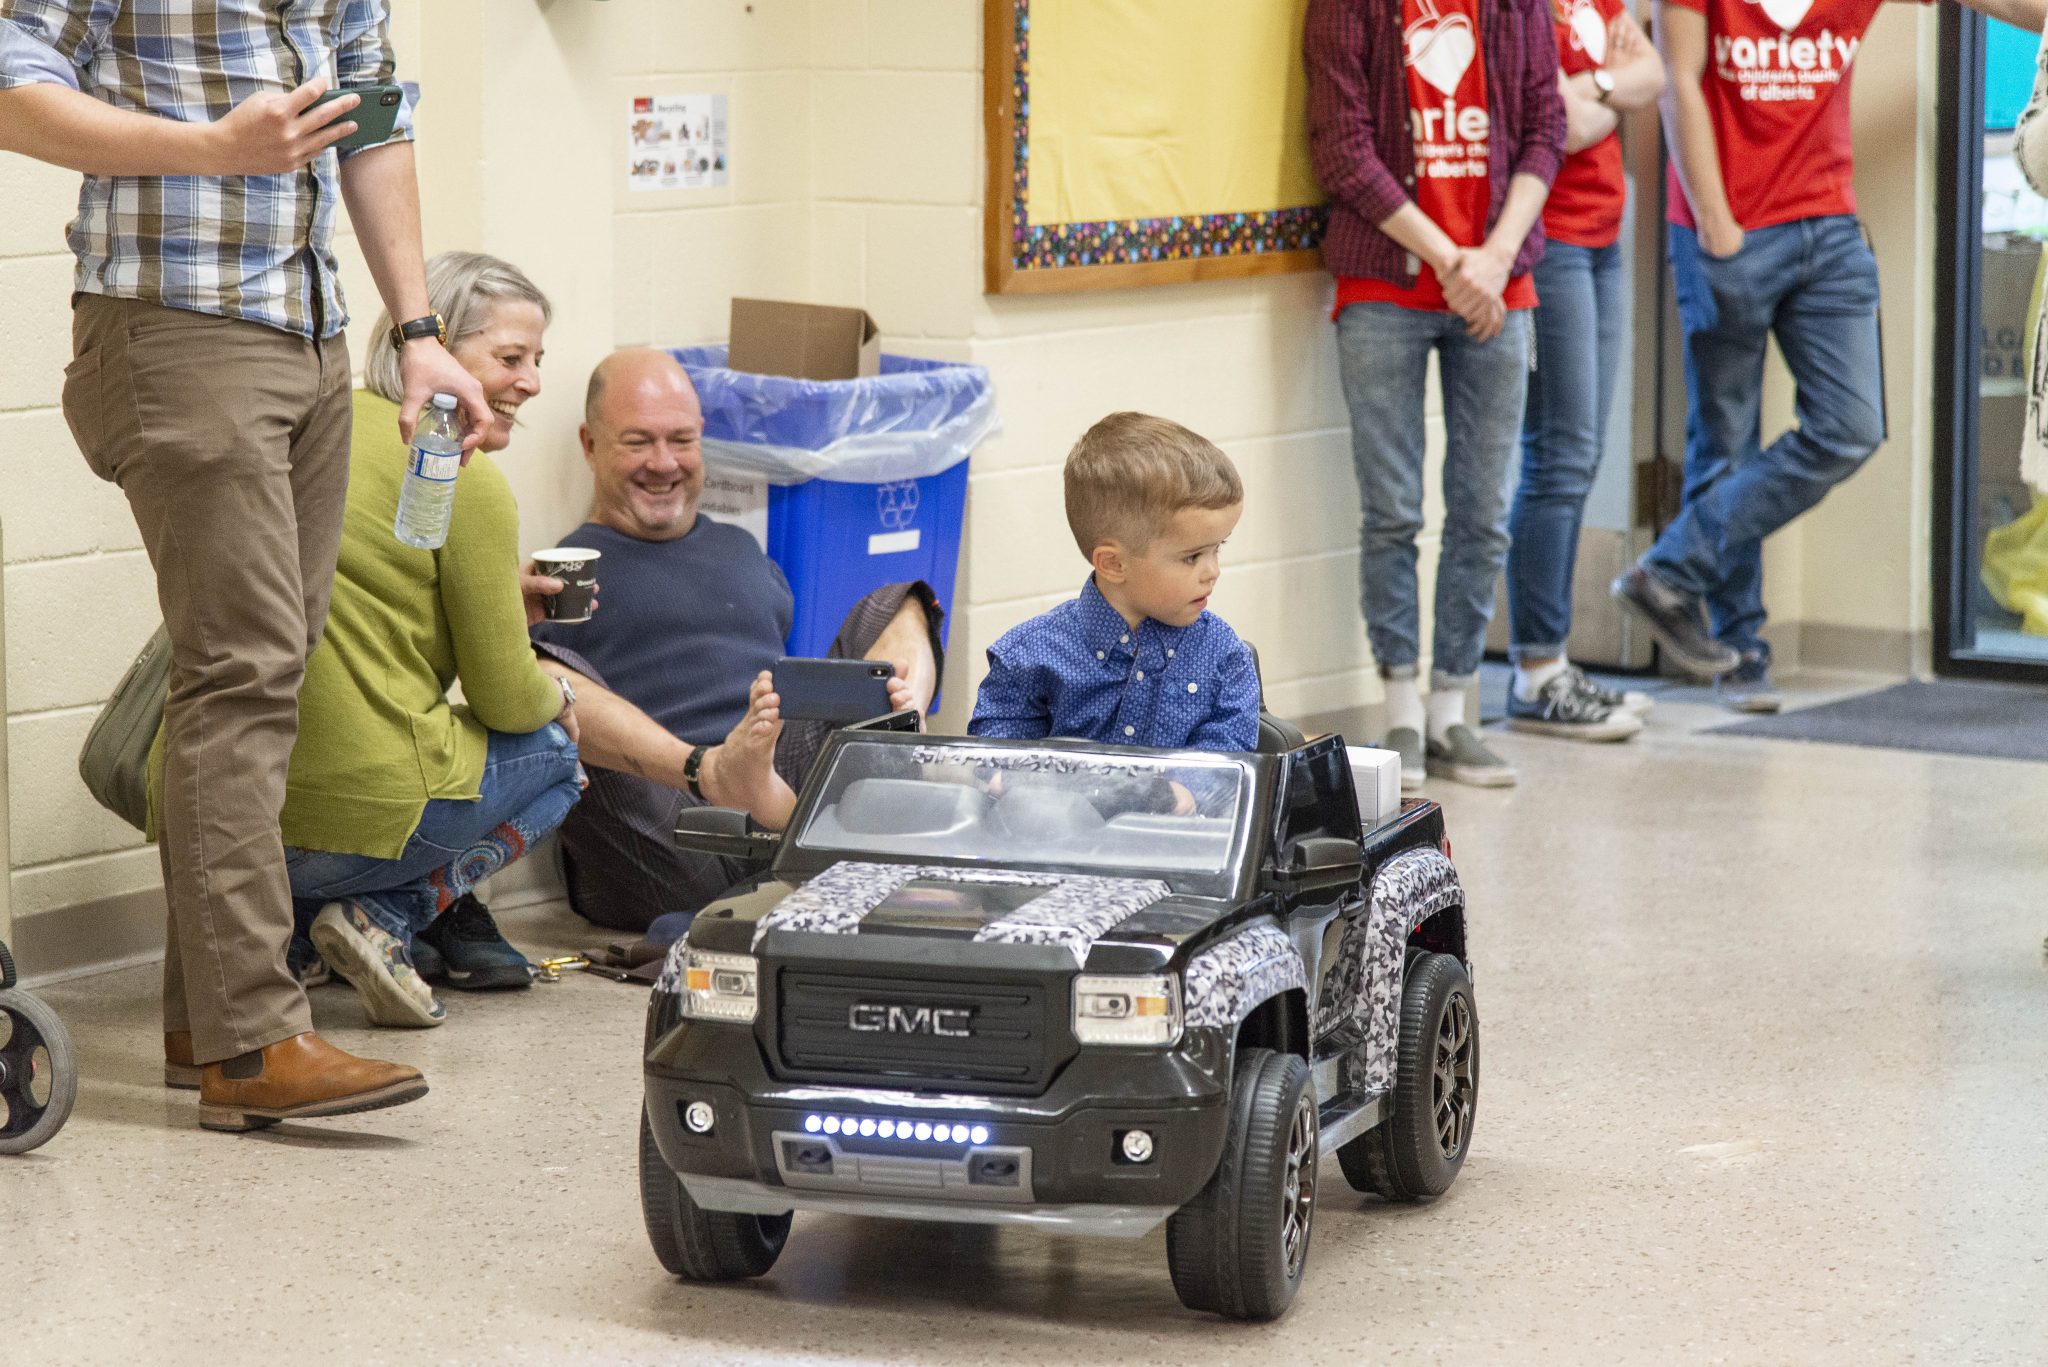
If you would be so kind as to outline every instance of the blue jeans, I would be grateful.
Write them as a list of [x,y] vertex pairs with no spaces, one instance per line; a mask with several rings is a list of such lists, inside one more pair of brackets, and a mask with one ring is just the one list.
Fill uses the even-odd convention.
[[[1704,255],[1694,231],[1672,225],[1669,244],[1684,342],[1689,407],[1683,508],[1644,557],[1643,565],[1669,585],[1704,598],[1715,637],[1739,651],[1769,653],[1759,636],[1764,620],[1761,545],[1764,538],[1817,504],[1832,487],[1854,473],[1885,439],[1877,266],[1853,216],[1827,216],[1751,230],[1737,255],[1721,261]],[[1761,446],[1760,407],[1766,340],[1774,335],[1795,383],[1795,423],[1766,447]]]
[[1625,326],[1621,245],[1588,248],[1552,240],[1533,273],[1540,301],[1534,315],[1536,362],[1528,391],[1522,433],[1522,467],[1508,524],[1512,540],[1506,565],[1511,655],[1515,661],[1553,659],[1564,655],[1571,625],[1572,587],[1583,509],[1599,468],[1620,365]]
[[357,903],[374,922],[409,946],[414,935],[474,885],[510,864],[557,827],[580,796],[577,748],[560,726],[553,723],[527,735],[492,732],[478,800],[436,799],[428,802],[417,829],[396,859],[286,847],[298,935],[305,936],[314,916],[327,901],[344,898]]
[[1471,340],[1459,316],[1375,302],[1348,306],[1337,322],[1340,374],[1352,425],[1354,462],[1361,500],[1361,603],[1374,656],[1382,668],[1415,666],[1421,650],[1416,538],[1423,529],[1426,377],[1430,352],[1439,356],[1446,434],[1443,486],[1445,515],[1435,593],[1433,666],[1436,673],[1460,678],[1476,672],[1507,546],[1505,478],[1521,427],[1531,350],[1528,311],[1510,312],[1502,333],[1484,344]]

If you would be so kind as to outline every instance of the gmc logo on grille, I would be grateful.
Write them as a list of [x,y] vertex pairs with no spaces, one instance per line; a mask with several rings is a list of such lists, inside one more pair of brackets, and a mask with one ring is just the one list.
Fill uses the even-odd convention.
[[848,1028],[856,1032],[928,1035],[952,1038],[971,1038],[972,1008],[953,1008],[855,1003],[848,1010]]

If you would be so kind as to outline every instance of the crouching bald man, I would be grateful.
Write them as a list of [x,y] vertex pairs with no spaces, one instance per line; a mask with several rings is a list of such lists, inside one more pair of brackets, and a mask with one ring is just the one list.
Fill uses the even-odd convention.
[[[679,850],[674,839],[677,816],[687,806],[706,804],[744,809],[765,827],[781,828],[794,808],[795,794],[830,728],[822,723],[782,723],[769,670],[783,653],[794,614],[794,597],[783,575],[746,530],[699,515],[704,476],[701,403],[684,369],[664,351],[634,348],[609,356],[592,374],[580,440],[595,483],[592,517],[564,541],[600,550],[601,610],[584,624],[538,622],[531,633],[545,668],[568,677],[576,691],[582,759],[591,769],[590,788],[560,830],[570,900],[577,913],[601,926],[639,933],[655,946],[675,940],[698,909],[746,875],[743,862]],[[892,700],[898,708],[928,709],[942,665],[940,607],[928,585],[916,581],[878,588],[851,609],[830,654],[893,662]]]

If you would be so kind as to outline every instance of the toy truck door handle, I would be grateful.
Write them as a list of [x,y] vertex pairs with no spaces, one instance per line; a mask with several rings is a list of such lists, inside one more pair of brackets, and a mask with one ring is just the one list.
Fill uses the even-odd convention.
[[779,847],[780,833],[753,827],[747,812],[717,807],[692,807],[678,814],[675,837],[678,848],[706,854],[761,860],[773,856]]

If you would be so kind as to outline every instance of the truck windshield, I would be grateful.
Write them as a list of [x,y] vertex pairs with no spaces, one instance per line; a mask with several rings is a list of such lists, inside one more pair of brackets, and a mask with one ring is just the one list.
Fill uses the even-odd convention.
[[969,860],[1013,866],[1035,864],[1129,873],[1221,874],[1230,866],[1249,768],[1233,758],[1150,757],[946,744],[907,745],[852,742],[840,748],[796,843],[813,850]]

